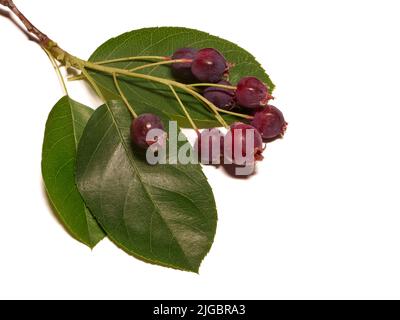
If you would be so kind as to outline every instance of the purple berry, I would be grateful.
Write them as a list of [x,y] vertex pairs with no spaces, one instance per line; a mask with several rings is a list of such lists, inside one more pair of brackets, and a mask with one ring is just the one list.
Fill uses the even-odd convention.
[[199,161],[203,164],[220,164],[221,157],[223,153],[223,145],[224,137],[220,130],[216,128],[211,129],[205,129],[200,133],[198,133],[198,138],[195,144],[195,151],[198,157]]
[[[193,82],[195,79],[193,75],[191,70],[192,62],[187,61],[189,62],[185,62],[173,63],[171,67],[172,67],[172,71],[174,76],[179,79],[185,82]],[[195,59],[197,53],[197,49],[191,48],[182,48],[175,51],[171,58],[172,60],[181,59],[185,59],[194,60],[194,57]]]
[[212,48],[206,48],[198,51],[194,60],[191,67],[192,74],[201,82],[206,83],[214,83],[218,82],[222,79],[224,75],[227,70],[227,63],[224,57],[221,53],[216,50]]
[[239,105],[243,107],[252,109],[267,106],[268,101],[271,97],[268,92],[268,90],[264,83],[258,79],[254,77],[245,77],[240,80],[237,86],[236,95],[236,99]]
[[[253,126],[239,122],[236,122],[231,125],[229,130],[225,137],[225,144],[226,142],[225,151],[225,157],[233,163],[237,165],[242,165],[246,163],[252,163],[263,160],[262,151],[263,153],[263,143],[262,138],[259,132]],[[247,145],[250,149],[248,154]],[[252,141],[247,139],[252,138]],[[246,136],[248,132],[249,136]]]
[[143,149],[147,149],[150,146],[157,142],[161,143],[161,137],[156,137],[153,139],[149,139],[147,136],[150,130],[154,129],[158,129],[164,131],[164,127],[160,118],[153,114],[149,113],[145,113],[140,115],[132,121],[131,128],[131,138],[134,144],[138,146]]
[[[216,87],[209,87],[204,90],[203,95],[206,99],[213,103],[217,107],[225,110],[229,110],[233,108],[234,106],[235,94],[234,90]],[[218,83],[218,84],[231,86],[231,84],[227,81],[223,80],[219,82]]]
[[286,122],[282,113],[279,109],[269,104],[264,110],[255,113],[254,118],[251,123],[261,134],[263,139],[272,139],[283,136],[285,132],[287,126],[287,122]]

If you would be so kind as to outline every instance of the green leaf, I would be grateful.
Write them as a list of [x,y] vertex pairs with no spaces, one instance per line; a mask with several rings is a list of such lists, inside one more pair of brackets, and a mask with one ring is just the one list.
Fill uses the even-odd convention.
[[47,120],[42,155],[42,173],[47,193],[50,201],[56,214],[73,237],[92,248],[104,237],[104,233],[99,226],[85,205],[76,186],[75,179],[76,152],[78,143],[87,122],[93,112],[90,108],[72,100],[68,96],[64,96],[52,109]]
[[[269,77],[251,54],[233,43],[215,36],[197,30],[175,27],[163,27],[159,28],[148,28],[136,30],[123,34],[104,43],[92,55],[89,61],[96,62],[124,57],[150,55],[164,56],[171,55],[177,49],[183,47],[192,47],[199,48],[212,47],[221,51],[230,63],[236,65],[230,69],[230,81],[235,85],[242,76],[256,76],[266,83],[271,90],[275,87]],[[168,88],[162,85],[144,80],[125,78],[121,83],[122,90],[129,100],[138,103],[147,103],[164,112],[171,118],[177,120],[182,127],[191,127]],[[185,93],[179,92],[199,128],[220,126],[213,115],[198,101]],[[118,99],[118,93],[110,76],[96,72],[91,72],[101,91],[109,99]],[[145,69],[140,72],[166,78],[173,79],[169,65]],[[110,63],[109,65],[128,69],[147,63],[144,61]],[[229,124],[239,119],[231,116],[223,116]]]
[[[211,247],[216,230],[217,216],[213,194],[200,165],[176,165],[166,164],[150,165],[146,162],[145,153],[132,147],[130,140],[130,131],[131,117],[122,102],[111,102],[97,109],[87,124],[78,148],[76,176],[78,187],[86,203],[107,234],[116,244],[127,252],[148,262],[179,269],[197,272],[201,262]],[[157,113],[163,120],[165,126],[167,127],[169,117],[148,105],[135,104],[135,109],[137,113],[148,112]]]

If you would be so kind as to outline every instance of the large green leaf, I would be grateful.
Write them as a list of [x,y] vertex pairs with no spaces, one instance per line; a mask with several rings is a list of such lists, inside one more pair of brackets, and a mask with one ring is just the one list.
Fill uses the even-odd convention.
[[42,173],[47,193],[56,215],[57,215],[71,234],[78,240],[92,248],[104,237],[104,233],[99,226],[85,205],[76,186],[75,179],[75,174],[76,154],[78,142],[82,134],[84,128],[93,111],[93,110],[65,96],[53,107],[47,120],[43,146],[42,159]]
[[[150,28],[135,30],[121,35],[106,42],[97,49],[89,60],[93,62],[125,57],[149,55],[158,55],[163,56],[170,55],[177,49],[183,47],[194,47],[199,48],[212,47],[221,51],[229,61],[235,65],[230,71],[230,81],[235,84],[242,76],[255,76],[263,80],[272,90],[274,86],[269,77],[251,54],[233,43],[215,36],[197,30],[175,27],[163,27],[159,28]],[[126,79],[121,82],[122,90],[129,100],[140,103],[147,103],[164,112],[171,118],[177,120],[182,127],[190,127],[190,125],[167,87],[146,80]],[[189,108],[192,116],[199,127],[213,127],[219,125],[214,116],[192,97],[180,92],[185,103]],[[111,77],[100,73],[92,72],[93,77],[105,96],[110,99],[118,98],[118,93]],[[170,66],[160,66],[154,68],[144,69],[140,72],[166,78],[172,78]],[[109,65],[122,68],[131,68],[145,63],[143,60],[133,62],[121,62]],[[224,116],[228,123],[235,122],[237,118],[230,116]]]
[[[119,246],[129,253],[150,262],[179,269],[197,272],[201,262],[211,247],[216,230],[217,216],[213,193],[199,165],[174,165],[168,164],[148,165],[143,150],[136,150],[130,142],[129,131],[131,116],[121,102],[111,102],[97,109],[87,124],[78,148],[76,176],[78,187],[86,203],[109,237]],[[151,112],[156,113],[163,119],[164,125],[168,125],[168,117],[150,106],[137,103],[134,107],[137,113]]]

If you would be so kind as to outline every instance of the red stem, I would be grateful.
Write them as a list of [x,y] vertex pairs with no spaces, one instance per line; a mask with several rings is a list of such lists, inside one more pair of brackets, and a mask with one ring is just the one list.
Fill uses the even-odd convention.
[[0,0],[0,4],[9,8],[19,19],[30,33],[36,36],[39,42],[42,46],[46,47],[46,46],[50,40],[47,35],[43,33],[38,29],[21,13],[12,0]]

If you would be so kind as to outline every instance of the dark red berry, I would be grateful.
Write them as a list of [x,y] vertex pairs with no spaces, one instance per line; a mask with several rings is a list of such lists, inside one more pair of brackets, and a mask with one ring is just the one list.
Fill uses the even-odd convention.
[[195,151],[198,157],[199,161],[203,164],[219,164],[223,153],[223,145],[224,137],[221,131],[215,127],[211,129],[205,129],[200,133],[198,133],[198,138],[195,144]]
[[[235,91],[230,89],[215,87],[209,87],[204,90],[203,95],[203,96],[219,108],[226,110],[231,110],[234,106],[235,95]],[[227,81],[223,80],[217,83],[223,85],[231,86],[231,84]]]
[[222,54],[216,50],[212,48],[206,48],[198,51],[194,60],[191,67],[192,74],[201,82],[206,83],[214,83],[218,82],[222,79],[224,75],[227,70],[227,64],[226,60]]
[[287,122],[286,122],[282,113],[279,109],[269,104],[264,110],[255,113],[254,118],[251,123],[261,134],[263,139],[272,139],[283,136],[287,127]]
[[156,136],[151,139],[147,136],[150,130],[154,129],[158,129],[164,131],[164,127],[160,118],[153,114],[149,113],[145,113],[140,115],[132,121],[131,128],[131,138],[134,144],[141,148],[146,149],[157,142],[161,143],[163,137]]
[[180,80],[184,81],[185,82],[193,82],[195,79],[192,73],[191,69],[192,63],[197,53],[197,49],[191,48],[182,48],[175,51],[171,58],[172,60],[181,59],[187,59],[192,60],[192,61],[175,63],[172,64],[172,71],[174,76]]
[[[264,151],[262,138],[259,132],[253,126],[239,122],[236,122],[231,125],[229,130],[225,137],[225,158],[237,165],[242,165],[248,163],[252,163],[263,160],[262,152]],[[249,148],[249,151],[246,149]]]
[[236,95],[236,99],[239,105],[243,107],[252,109],[255,108],[263,107],[267,105],[268,101],[271,97],[268,92],[268,90],[264,83],[258,79],[254,77],[245,77],[240,80],[237,86]]

